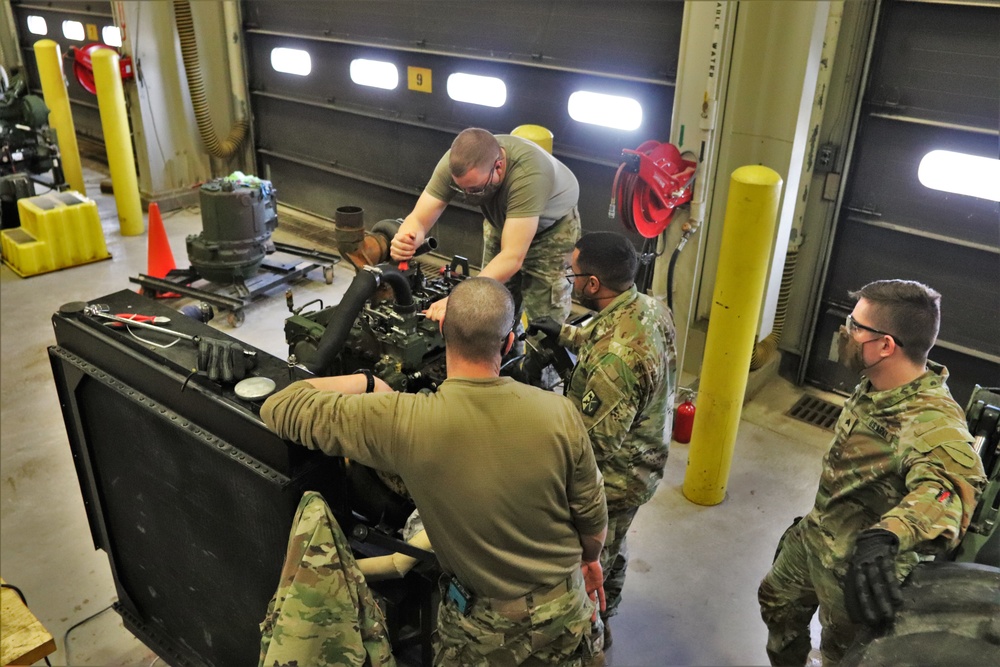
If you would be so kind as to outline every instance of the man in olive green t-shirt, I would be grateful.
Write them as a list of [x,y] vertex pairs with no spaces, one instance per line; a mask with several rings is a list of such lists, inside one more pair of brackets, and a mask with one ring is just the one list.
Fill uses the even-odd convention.
[[434,394],[397,394],[379,379],[372,394],[366,394],[366,378],[363,374],[297,381],[269,398],[262,407],[261,418],[279,437],[400,475],[416,504],[442,569],[473,596],[465,605],[443,589],[435,641],[436,665],[463,665],[481,662],[519,664],[532,655],[548,664],[577,664],[590,657],[589,628],[595,600],[603,601],[603,574],[598,560],[606,531],[607,513],[603,484],[584,425],[576,408],[564,397],[499,376],[501,355],[512,346],[514,309],[511,295],[497,280],[471,277],[453,289],[443,324],[448,378]]
[[[570,289],[564,277],[566,258],[581,234],[578,210],[579,183],[568,167],[533,142],[511,135],[494,135],[483,129],[470,128],[461,132],[437,165],[431,178],[412,211],[404,220],[391,244],[391,256],[398,261],[409,260],[449,203],[456,199],[481,208],[484,218],[484,265],[479,275],[505,282],[514,296],[518,318],[523,308],[531,320],[548,316],[562,323],[568,317],[571,306]],[[427,314],[437,322],[443,317],[447,299],[443,299],[429,306]]]

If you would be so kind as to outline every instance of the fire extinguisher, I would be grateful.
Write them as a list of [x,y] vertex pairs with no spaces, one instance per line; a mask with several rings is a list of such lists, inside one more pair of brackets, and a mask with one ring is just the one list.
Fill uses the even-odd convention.
[[688,391],[684,391],[683,395],[685,399],[682,403],[677,406],[675,413],[673,427],[673,438],[676,442],[684,444],[689,443],[691,438],[695,414],[695,406],[692,400],[693,392]]

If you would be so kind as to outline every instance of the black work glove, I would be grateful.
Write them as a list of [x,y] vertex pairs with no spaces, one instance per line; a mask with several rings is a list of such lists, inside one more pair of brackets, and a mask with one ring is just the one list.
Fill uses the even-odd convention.
[[234,383],[243,379],[248,369],[252,368],[252,357],[245,355],[243,347],[238,342],[211,338],[200,337],[198,343],[198,370],[206,372],[210,380],[215,381],[220,380],[225,383]]
[[891,622],[903,601],[899,583],[896,577],[895,562],[899,542],[897,536],[890,531],[882,529],[869,529],[860,533],[856,541],[854,552],[850,558],[845,583],[845,606],[852,621],[875,627]]
[[545,336],[554,340],[558,340],[562,324],[550,317],[547,316],[531,321],[526,331],[527,335],[531,335],[540,332],[544,334]]

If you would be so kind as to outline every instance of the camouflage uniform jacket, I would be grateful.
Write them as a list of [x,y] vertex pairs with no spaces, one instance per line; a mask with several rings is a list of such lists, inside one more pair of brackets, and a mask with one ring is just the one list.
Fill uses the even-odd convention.
[[262,634],[259,667],[292,667],[309,665],[315,667],[352,666],[357,667],[392,667],[396,664],[391,652],[385,618],[357,565],[348,542],[324,499],[318,492],[305,491],[293,522],[278,589],[270,602],[261,628]]
[[670,312],[659,300],[639,293],[635,286],[614,299],[585,327],[562,326],[560,342],[578,353],[578,362],[572,373],[566,395],[580,408],[604,481],[609,512],[620,511],[641,505],[651,498],[662,476],[668,453],[665,437],[671,426],[676,372],[675,332]]
[[970,445],[974,441],[966,427],[964,414],[946,387],[947,369],[928,361],[926,372],[914,381],[893,389],[877,392],[865,378],[845,404],[836,427],[836,436],[823,462],[823,469],[814,508],[806,518],[805,539],[826,567],[841,566],[852,551],[857,533],[870,528],[887,529],[899,537],[898,571],[904,577],[919,560],[954,549],[968,526],[985,481],[982,463]]

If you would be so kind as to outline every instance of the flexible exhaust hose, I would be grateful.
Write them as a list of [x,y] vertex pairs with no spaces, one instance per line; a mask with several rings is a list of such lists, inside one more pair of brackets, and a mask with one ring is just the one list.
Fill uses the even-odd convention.
[[766,337],[755,344],[750,363],[750,370],[756,370],[764,366],[777,351],[783,330],[800,246],[796,245],[788,250],[785,261],[776,307],[774,321],[771,333]]
[[186,0],[175,0],[173,4],[176,23],[189,90],[200,136],[209,154],[215,157],[226,159],[232,157],[246,139],[249,127],[249,120],[239,120],[235,122],[227,138],[220,141],[212,123],[198,56],[195,30],[191,12],[190,3]]
[[395,295],[398,311],[411,313],[414,308],[412,294],[405,276],[394,266],[387,264],[381,264],[376,267],[381,273],[360,269],[337,307],[335,316],[325,330],[314,354],[311,359],[304,361],[305,367],[314,374],[321,374],[327,369],[342,349],[348,337],[349,333],[364,305],[375,293],[382,281],[389,284]]

